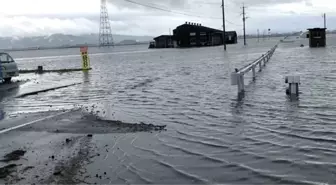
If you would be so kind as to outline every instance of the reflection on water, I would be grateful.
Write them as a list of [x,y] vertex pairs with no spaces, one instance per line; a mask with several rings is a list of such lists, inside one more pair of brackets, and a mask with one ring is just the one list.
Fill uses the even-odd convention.
[[[19,93],[62,84],[84,82],[82,85],[48,92],[20,99],[6,98],[1,100],[7,114],[72,108],[77,105],[95,105],[96,109],[105,112],[104,117],[129,122],[140,122],[167,125],[168,131],[155,134],[135,134],[117,135],[113,138],[102,135],[95,138],[102,146],[113,143],[119,148],[112,156],[108,156],[104,161],[97,161],[89,166],[87,170],[112,170],[116,178],[111,179],[111,183],[215,183],[250,184],[303,184],[336,183],[334,176],[336,169],[335,160],[336,144],[336,98],[336,75],[335,70],[336,64],[333,60],[336,56],[333,45],[324,49],[314,50],[307,47],[300,47],[301,43],[281,44],[268,64],[257,76],[256,82],[252,82],[252,75],[246,74],[245,96],[237,97],[237,86],[230,86],[230,74],[233,70],[249,63],[260,56],[276,44],[276,39],[258,43],[250,43],[249,48],[239,45],[230,45],[224,55],[222,47],[216,47],[185,49],[166,49],[147,52],[135,52],[146,50],[138,46],[129,48],[123,51],[117,49],[115,54],[100,54],[112,51],[89,51],[100,55],[91,55],[92,71],[37,76],[20,87]],[[22,60],[18,62],[21,68],[34,68],[38,65],[43,65],[47,68],[80,67],[80,57],[51,57],[45,61],[35,57],[43,57],[43,52],[39,53],[13,53],[12,56],[30,57],[28,61]],[[284,76],[297,75],[301,77],[300,96],[298,100],[292,100],[287,97]],[[46,56],[57,56],[61,51],[47,51]],[[78,50],[64,50],[64,55],[73,55]],[[28,75],[21,75],[22,79],[33,77]]]
[[0,106],[0,121],[4,119],[5,117],[5,113],[1,105]]
[[5,119],[6,115],[5,105],[2,102],[12,98],[18,93],[20,85],[21,85],[25,82],[14,82],[7,84],[1,83],[0,86],[0,121],[4,119]]
[[83,71],[83,82],[85,83],[89,83],[89,74],[90,76],[89,71]]

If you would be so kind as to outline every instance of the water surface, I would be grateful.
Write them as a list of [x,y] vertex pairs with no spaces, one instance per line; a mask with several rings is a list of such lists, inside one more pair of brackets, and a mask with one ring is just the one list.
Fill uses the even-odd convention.
[[[87,167],[93,171],[98,167],[113,170],[116,178],[105,183],[200,183],[299,184],[336,183],[335,177],[336,167],[334,154],[336,150],[336,108],[336,66],[335,62],[336,54],[335,37],[331,37],[327,48],[315,49],[308,48],[306,40],[293,43],[280,44],[273,57],[262,72],[258,73],[256,82],[251,82],[251,74],[246,75],[246,91],[244,99],[237,100],[237,86],[230,86],[230,73],[259,57],[276,44],[279,38],[263,41],[249,40],[247,48],[239,44],[229,46],[225,54],[222,46],[205,48],[148,50],[146,46],[138,46],[98,49],[90,48],[90,57],[93,70],[87,73],[79,72],[61,74],[21,75],[18,79],[29,80],[14,91],[18,94],[54,86],[81,82],[83,84],[23,98],[13,98],[10,93],[0,101],[7,115],[12,116],[22,113],[72,108],[77,105],[98,105],[97,109],[106,111],[102,117],[130,122],[141,122],[167,125],[168,131],[150,135],[146,133],[134,134],[121,134],[112,141],[105,135],[97,136],[96,141],[102,145],[115,142],[120,149],[114,154]],[[16,59],[21,69],[31,69],[41,65],[48,69],[81,67],[78,49],[57,50],[15,52],[11,53]],[[297,75],[301,76],[300,97],[297,101],[289,100],[285,94],[286,85],[284,79],[286,75]],[[304,48],[299,47],[301,43],[305,44]]]

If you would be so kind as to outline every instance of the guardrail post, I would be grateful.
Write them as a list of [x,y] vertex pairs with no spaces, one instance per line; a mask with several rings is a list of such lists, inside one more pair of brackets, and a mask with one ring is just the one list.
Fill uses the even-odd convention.
[[244,92],[244,74],[238,73],[240,72],[236,73],[238,72],[235,72],[231,73],[231,85],[237,85],[238,87],[238,93]]
[[[259,61],[259,71],[262,71],[262,61],[265,59],[263,59]],[[263,57],[264,57],[264,56],[263,55]]]
[[241,79],[239,74],[237,77],[239,78],[237,78],[238,86],[238,95],[242,90],[241,83]]
[[239,75],[237,72],[232,72],[231,75],[231,85],[237,85],[238,87],[238,94],[240,91],[240,84],[239,86],[240,82]]
[[238,87],[238,93],[240,93],[244,92],[244,86],[245,88],[244,81],[244,74],[239,74]]
[[253,81],[255,81],[256,77],[255,66],[254,64],[252,68],[253,77]]

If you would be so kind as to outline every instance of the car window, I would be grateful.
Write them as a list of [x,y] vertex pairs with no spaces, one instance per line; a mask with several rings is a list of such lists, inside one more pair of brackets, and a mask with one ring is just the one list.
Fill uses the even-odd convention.
[[12,57],[5,53],[1,53],[0,56],[0,62],[3,63],[8,63],[13,62],[13,61]]

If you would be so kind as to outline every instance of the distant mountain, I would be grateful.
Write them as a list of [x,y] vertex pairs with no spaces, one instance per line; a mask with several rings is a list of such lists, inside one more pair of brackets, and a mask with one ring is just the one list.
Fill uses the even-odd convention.
[[128,45],[135,44],[139,41],[133,40],[124,40],[118,43],[122,45]]
[[[65,46],[85,44],[98,44],[98,34],[88,34],[77,36],[72,35],[68,34],[52,34],[54,35],[47,36],[25,37],[0,37],[0,49],[22,48],[41,47],[52,47]],[[150,36],[139,36],[117,35],[113,35],[114,42],[117,44],[122,41],[129,41],[131,40],[135,42],[148,42],[154,39]]]

